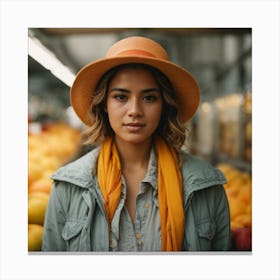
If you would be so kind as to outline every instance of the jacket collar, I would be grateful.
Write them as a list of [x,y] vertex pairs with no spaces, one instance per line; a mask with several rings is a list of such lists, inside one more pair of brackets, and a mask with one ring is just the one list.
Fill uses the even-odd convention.
[[95,171],[98,156],[100,147],[94,149],[80,158],[63,166],[56,171],[51,177],[51,179],[60,181],[64,181],[78,186],[84,188],[89,188],[92,184],[95,179],[93,175]]
[[[184,163],[181,169],[183,177],[184,192],[187,197],[194,191],[215,185],[226,184],[226,179],[222,173],[207,162],[199,159],[196,157],[189,154],[184,154]],[[100,147],[98,147],[88,153],[75,161],[71,162],[60,168],[50,177],[54,180],[63,181],[73,184],[83,188],[88,188],[92,186],[96,180],[95,174],[97,160],[100,149]],[[150,157],[149,167],[150,171],[144,180],[144,181],[150,182],[155,189],[157,186],[157,176],[155,175],[157,171],[156,160],[153,150]]]
[[185,153],[183,155],[184,162],[181,170],[183,177],[184,193],[187,198],[192,192],[212,186],[217,185],[222,185],[228,182],[221,171],[215,168],[208,162],[200,159],[192,155]]
[[[64,181],[78,186],[84,188],[89,188],[96,179],[95,174],[96,167],[98,155],[99,155],[100,147],[98,147],[80,158],[59,168],[51,177],[51,179],[60,181]],[[157,166],[156,157],[154,149],[152,149],[150,155],[149,162],[148,171],[143,181],[151,184],[155,188],[157,188]]]

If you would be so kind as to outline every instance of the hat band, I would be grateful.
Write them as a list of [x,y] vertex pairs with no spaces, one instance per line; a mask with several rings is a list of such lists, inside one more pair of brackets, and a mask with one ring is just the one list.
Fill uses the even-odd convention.
[[122,52],[119,53],[118,56],[122,56],[125,55],[123,56],[130,55],[136,55],[147,56],[156,58],[156,56],[149,52],[142,50],[138,49],[135,49],[131,50],[126,50]]

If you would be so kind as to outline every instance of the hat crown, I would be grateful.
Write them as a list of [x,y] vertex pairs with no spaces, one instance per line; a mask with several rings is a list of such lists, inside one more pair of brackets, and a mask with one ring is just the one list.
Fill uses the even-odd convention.
[[143,37],[138,36],[134,36],[132,37],[126,38],[119,41],[113,45],[112,46],[108,51],[106,55],[107,58],[117,57],[124,56],[140,56],[157,58],[158,59],[169,60],[168,55],[164,48],[161,45],[154,41],[150,39]]

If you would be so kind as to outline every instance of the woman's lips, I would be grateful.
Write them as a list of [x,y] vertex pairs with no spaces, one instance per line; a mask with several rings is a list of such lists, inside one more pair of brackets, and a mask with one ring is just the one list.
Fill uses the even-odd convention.
[[125,123],[124,125],[126,129],[127,129],[131,132],[137,132],[141,130],[145,125],[142,123]]

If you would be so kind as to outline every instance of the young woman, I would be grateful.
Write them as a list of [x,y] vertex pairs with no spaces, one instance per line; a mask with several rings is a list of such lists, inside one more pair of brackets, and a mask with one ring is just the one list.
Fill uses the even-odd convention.
[[118,42],[109,49],[107,56],[86,66],[79,72],[71,89],[71,103],[78,116],[87,126],[87,143],[93,144],[97,147],[77,160],[62,167],[52,176],[54,184],[46,214],[42,251],[197,251],[216,250],[223,251],[229,249],[230,231],[229,207],[223,187],[226,178],[208,163],[181,151],[186,139],[185,124],[194,115],[199,103],[199,91],[196,81],[186,70],[168,60],[167,52],[157,43],[145,37],[129,37]]

